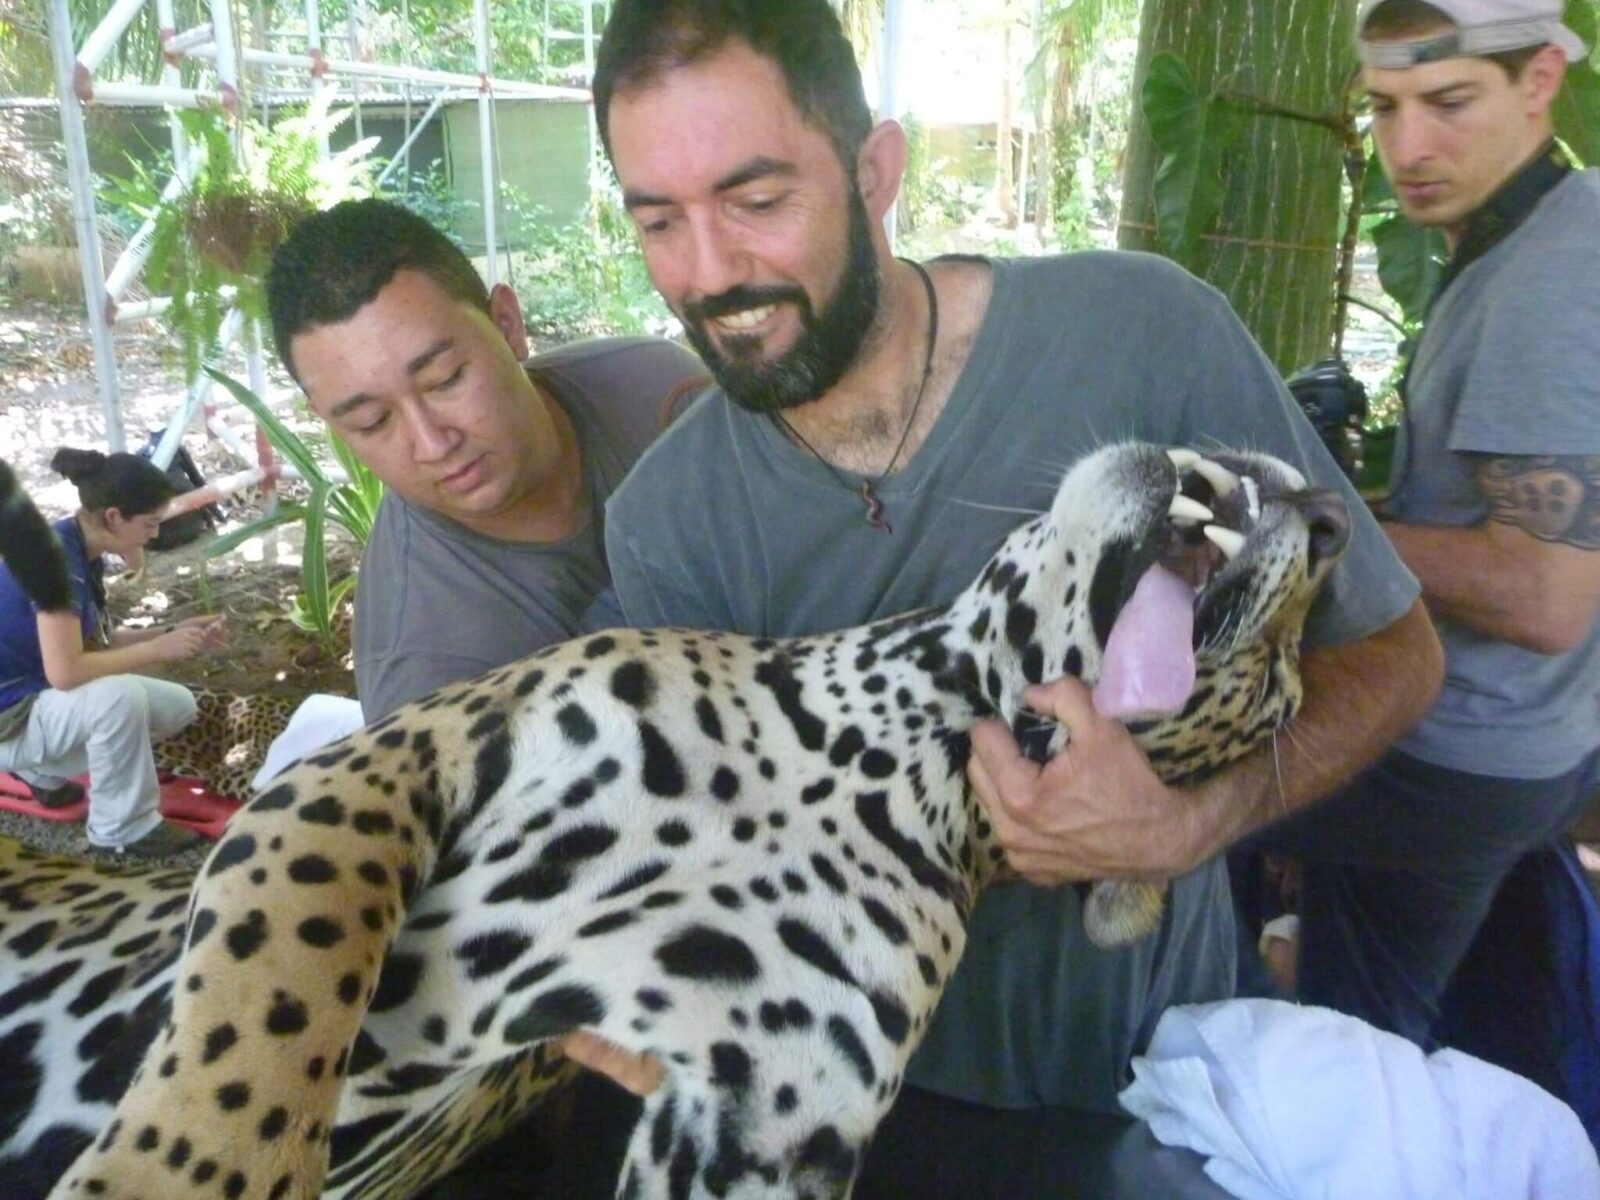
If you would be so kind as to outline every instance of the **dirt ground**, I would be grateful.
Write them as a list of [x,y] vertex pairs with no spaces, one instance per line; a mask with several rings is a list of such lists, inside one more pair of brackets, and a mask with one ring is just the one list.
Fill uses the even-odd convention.
[[[220,558],[205,559],[205,539],[170,551],[150,553],[142,573],[121,573],[107,583],[113,617],[135,625],[161,623],[207,612],[227,613],[232,633],[228,650],[172,665],[164,674],[181,682],[251,694],[265,692],[299,698],[316,691],[354,696],[348,651],[348,619],[342,620],[340,642],[333,651],[289,620],[290,605],[299,588],[300,553],[299,525],[280,527]],[[87,323],[80,307],[31,301],[7,302],[0,295],[0,449],[46,514],[52,518],[73,511],[76,491],[47,466],[59,446],[105,447],[105,423],[99,400]],[[119,379],[129,449],[162,428],[183,397],[182,365],[169,338],[154,324],[117,331]],[[191,431],[183,442],[207,478],[246,468],[219,440]],[[261,497],[246,491],[227,502],[223,533],[262,514]],[[328,550],[332,579],[353,567],[358,550],[336,530]],[[291,406],[282,412],[307,430],[312,424]],[[241,356],[226,367],[242,379],[246,370]],[[250,445],[250,426],[240,425],[241,440]],[[288,483],[284,495],[292,500],[298,485]]]

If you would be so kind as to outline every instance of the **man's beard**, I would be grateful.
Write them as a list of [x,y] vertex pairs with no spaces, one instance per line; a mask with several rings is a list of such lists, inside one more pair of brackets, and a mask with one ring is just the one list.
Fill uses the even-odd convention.
[[[749,411],[767,414],[813,401],[832,388],[852,365],[875,324],[879,303],[880,279],[865,206],[857,190],[850,191],[847,261],[836,290],[816,313],[803,289],[790,286],[753,287],[737,286],[714,297],[686,303],[683,316],[686,336],[730,400]],[[720,347],[706,330],[709,319],[784,301],[796,305],[802,329],[796,344],[773,361],[763,360],[759,337],[723,334]]]

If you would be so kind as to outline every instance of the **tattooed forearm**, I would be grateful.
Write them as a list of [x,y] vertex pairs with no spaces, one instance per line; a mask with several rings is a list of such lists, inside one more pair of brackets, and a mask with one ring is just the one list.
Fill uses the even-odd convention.
[[1582,456],[1527,456],[1487,458],[1479,469],[1479,481],[1489,505],[1489,519],[1519,528],[1539,539],[1587,550],[1600,550],[1600,455]]

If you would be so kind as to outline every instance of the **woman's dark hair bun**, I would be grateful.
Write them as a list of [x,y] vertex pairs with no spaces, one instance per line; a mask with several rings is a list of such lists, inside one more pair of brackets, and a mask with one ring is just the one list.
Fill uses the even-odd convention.
[[103,470],[107,460],[106,455],[96,450],[64,447],[57,450],[51,460],[51,466],[53,470],[75,484],[92,478]]
[[143,457],[125,452],[116,452],[108,455],[99,451],[65,447],[58,450],[51,459],[51,467],[75,485],[83,508],[96,513],[115,506],[125,518],[161,510],[173,496],[175,487],[162,470]]

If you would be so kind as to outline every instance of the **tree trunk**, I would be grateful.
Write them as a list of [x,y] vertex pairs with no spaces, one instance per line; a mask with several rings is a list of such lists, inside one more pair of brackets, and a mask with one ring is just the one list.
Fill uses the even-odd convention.
[[[1032,170],[1034,179],[1034,224],[1042,243],[1053,231],[1055,202],[1053,180],[1056,70],[1049,54],[1043,68],[1043,77],[1034,112],[1035,133]],[[1031,22],[1032,36],[1030,58],[1040,55],[1043,50],[1043,0],[1035,0]]]
[[[1336,243],[1339,233],[1342,146],[1339,134],[1327,126],[1281,116],[1241,112],[1238,135],[1222,163],[1225,199],[1215,227],[1203,237],[1196,266],[1199,275],[1222,291],[1273,362],[1285,373],[1327,355],[1331,342]],[[1223,92],[1311,116],[1334,119],[1342,110],[1346,84],[1354,67],[1354,0],[1219,0],[1201,5],[1188,0],[1145,0],[1137,61],[1118,244],[1129,249],[1157,250],[1152,186],[1160,161],[1138,99],[1152,57],[1169,50],[1187,63],[1200,93]]]
[[1048,120],[1049,107],[1044,104],[1034,140],[1033,166],[1034,182],[1034,221],[1041,240],[1048,238],[1054,229],[1055,199],[1053,177],[1054,145],[1054,131]]
[[1013,102],[1011,70],[1012,42],[1012,23],[1008,9],[1002,24],[1002,65],[1000,104],[996,128],[996,199],[1003,226],[1014,229],[1017,222],[1013,168]]
[[[1098,151],[1100,136],[1100,71],[1092,61],[1088,68],[1091,72],[1089,83],[1089,93],[1086,103],[1088,122],[1084,151],[1079,161],[1078,184],[1085,212],[1092,212],[1097,197],[1094,165]],[[1070,97],[1070,90],[1064,89]]]

